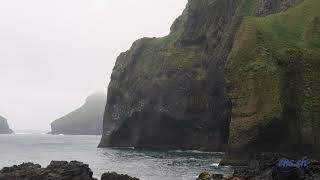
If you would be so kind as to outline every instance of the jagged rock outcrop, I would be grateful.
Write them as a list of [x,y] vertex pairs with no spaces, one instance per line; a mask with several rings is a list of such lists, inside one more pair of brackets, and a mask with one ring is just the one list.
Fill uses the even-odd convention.
[[51,123],[51,130],[52,128],[51,134],[57,134],[80,135],[98,135],[102,134],[102,124],[106,100],[106,96],[103,94],[97,93],[88,97],[84,105],[78,109],[59,119]]
[[168,36],[161,38],[144,38],[136,41],[130,49],[119,56],[114,67],[109,88],[104,123],[104,132],[100,146],[124,146],[164,148],[197,149],[223,151],[229,142],[228,153],[242,152],[247,153],[265,151],[286,151],[298,148],[314,151],[319,148],[319,92],[319,54],[319,0],[189,0],[185,11],[174,23]]
[[15,165],[11,167],[6,167],[0,170],[0,179],[3,180],[41,180],[79,180],[97,180],[92,177],[93,173],[87,164],[83,164],[82,162],[74,161],[69,162],[63,161],[52,161],[49,166],[45,168],[41,168],[39,164],[28,163],[24,163],[19,165]]
[[6,119],[0,116],[0,134],[12,134],[13,132],[10,128]]

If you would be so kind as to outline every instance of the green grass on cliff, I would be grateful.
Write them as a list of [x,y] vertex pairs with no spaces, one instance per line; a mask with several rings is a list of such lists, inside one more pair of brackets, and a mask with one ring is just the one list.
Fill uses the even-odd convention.
[[316,0],[305,0],[301,4],[286,11],[273,15],[268,16],[263,18],[253,18],[251,19],[259,31],[260,30],[267,38],[268,41],[264,43],[270,43],[270,46],[280,54],[283,55],[284,50],[289,48],[296,47],[310,51],[313,53],[319,53],[320,47],[320,34],[319,30],[320,22],[320,1]]
[[304,0],[302,3],[283,12],[264,17],[249,17],[245,18],[235,40],[234,46],[229,58],[227,68],[230,72],[228,81],[235,87],[230,93],[235,105],[233,112],[235,115],[231,124],[230,131],[230,143],[233,144],[249,142],[259,134],[258,127],[263,127],[273,121],[283,121],[287,123],[291,135],[291,139],[299,143],[314,144],[320,149],[320,93],[320,12],[320,0]]
[[[118,76],[126,70],[132,69],[130,77],[135,80],[129,80],[134,84],[127,84],[130,89],[126,89],[123,91],[134,91],[137,89],[142,89],[143,87],[154,86],[164,87],[168,84],[177,84],[172,82],[186,81],[181,74],[189,74],[198,80],[202,80],[205,76],[206,73],[201,66],[202,61],[205,55],[203,51],[204,50],[188,48],[180,48],[177,44],[179,39],[182,34],[182,30],[178,30],[171,33],[167,36],[160,38],[147,38],[137,41],[130,50],[125,53],[126,54],[124,58],[120,57],[113,71],[113,76]],[[120,86],[113,82],[112,86]]]

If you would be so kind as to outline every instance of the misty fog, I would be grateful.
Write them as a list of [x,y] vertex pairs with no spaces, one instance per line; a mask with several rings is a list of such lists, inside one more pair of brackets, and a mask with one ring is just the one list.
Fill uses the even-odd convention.
[[17,130],[50,130],[50,122],[82,105],[86,97],[96,91],[106,93],[109,80],[115,60],[119,53],[127,50],[136,39],[143,37],[158,37],[168,34],[170,26],[176,17],[180,15],[188,0],[164,0],[160,1],[152,0],[29,0],[0,1],[0,81],[1,85],[0,102],[0,115],[6,117],[12,129]]

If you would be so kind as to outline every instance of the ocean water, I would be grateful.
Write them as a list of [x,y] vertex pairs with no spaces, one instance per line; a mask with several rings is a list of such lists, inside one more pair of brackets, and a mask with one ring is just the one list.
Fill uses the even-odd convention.
[[68,161],[75,160],[81,161],[89,165],[93,172],[95,177],[99,180],[103,172],[114,171],[119,173],[123,173],[145,180],[194,180],[198,176],[200,172],[207,171],[214,173],[228,174],[232,173],[232,167],[217,167],[223,155],[222,153],[211,153],[195,151],[190,151],[168,150],[166,151],[136,150],[132,148],[97,148],[101,136],[73,136],[57,135],[59,136],[40,134],[15,134],[13,135],[0,135],[0,168],[17,164],[24,162],[33,162],[38,163],[44,167],[48,165],[51,160],[64,160]]

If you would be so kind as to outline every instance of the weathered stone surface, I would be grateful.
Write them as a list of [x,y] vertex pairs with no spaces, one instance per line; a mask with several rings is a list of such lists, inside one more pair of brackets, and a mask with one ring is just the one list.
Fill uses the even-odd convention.
[[47,168],[43,168],[38,164],[28,163],[24,163],[20,165],[16,165],[11,167],[6,167],[0,170],[0,179],[3,180],[97,180],[92,177],[93,174],[88,165],[77,161],[65,162],[67,161],[52,161]]
[[127,175],[119,174],[118,174],[114,172],[107,172],[109,173],[104,173],[101,178],[101,180],[140,180],[137,178],[131,177]]
[[9,127],[9,126],[6,119],[0,116],[0,134],[12,134],[13,132]]
[[97,93],[88,97],[84,105],[78,109],[55,121],[51,123],[51,130],[52,128],[51,134],[57,134],[78,135],[98,135],[102,134],[102,130],[103,118],[106,101],[106,96],[103,94]]
[[[223,180],[221,179],[228,180],[316,180],[320,179],[320,165],[319,161],[313,159],[309,159],[305,157],[291,156],[291,157],[283,154],[265,153],[260,154],[256,154],[249,157],[247,166],[239,167],[235,168],[233,175],[229,177],[223,177],[220,175],[214,175],[216,174],[211,175],[207,173],[204,179],[200,178],[201,174],[199,177],[199,180],[208,180],[206,179],[215,180]],[[278,165],[280,161],[284,159],[292,160],[296,162],[303,159],[307,161],[306,166],[301,166],[295,165],[286,167]]]

